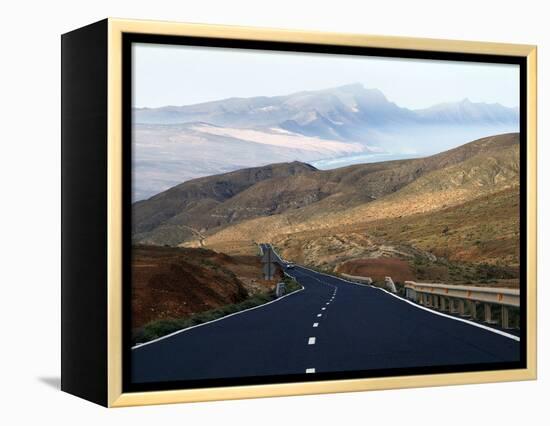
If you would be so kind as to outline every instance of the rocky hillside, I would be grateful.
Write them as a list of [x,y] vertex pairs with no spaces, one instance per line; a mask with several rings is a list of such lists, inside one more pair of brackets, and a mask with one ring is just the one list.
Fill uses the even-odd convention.
[[519,159],[519,139],[517,134],[507,134],[478,140],[454,149],[427,158],[355,165],[327,171],[318,170],[304,163],[285,163],[238,171],[185,182],[148,200],[134,204],[134,241],[162,245],[187,245],[222,244],[228,241],[260,241],[273,240],[284,234],[357,223],[391,217],[396,217],[436,210],[463,203],[485,194],[497,192],[518,185]]
[[258,256],[231,256],[204,249],[177,248],[134,245],[132,263],[132,328],[140,327],[152,321],[163,319],[182,319],[201,312],[227,305],[241,302],[250,296],[272,289],[275,281],[270,282],[262,280],[262,266]]
[[[375,165],[377,169],[363,176],[355,175],[358,186],[346,193],[343,187],[316,203],[277,215],[256,218],[224,229],[209,236],[205,241],[208,246],[228,250],[234,247],[252,247],[254,240],[273,241],[285,256],[296,261],[333,270],[346,262],[364,259],[383,258],[405,259],[410,263],[420,262],[429,264],[444,259],[462,264],[450,266],[443,264],[428,268],[419,267],[417,276],[422,279],[470,281],[482,275],[461,263],[485,263],[502,267],[512,267],[513,271],[501,269],[490,275],[504,279],[516,276],[519,262],[519,152],[518,135],[513,134],[482,139],[454,150],[421,160],[410,160],[394,163],[386,169],[387,163]],[[364,173],[363,167],[354,167],[347,172]]]
[[252,217],[263,216],[281,210],[283,200],[278,200],[270,194],[255,206],[235,202],[235,197],[265,181],[271,182],[271,187],[276,187],[276,182],[282,179],[315,171],[316,169],[307,164],[294,162],[240,170],[228,173],[191,180],[176,186],[147,200],[137,202],[133,206],[133,236],[135,242],[144,242],[162,245],[177,245],[183,242],[195,239],[201,240],[204,233],[211,229],[219,228]]
[[287,163],[240,171],[187,182],[146,201],[136,204],[134,239],[143,243],[192,247],[207,247],[222,253],[254,255],[256,251],[256,242],[271,241],[288,259],[333,271],[355,272],[367,267],[382,276],[389,267],[394,273],[398,265],[402,277],[457,282],[475,282],[480,279],[511,279],[517,277],[519,257],[519,134],[506,134],[482,139],[427,158],[358,165],[327,171],[318,170],[304,163]]
[[[283,233],[272,240],[284,256],[297,262],[316,266],[328,270],[377,277],[392,275],[397,280],[414,279],[441,282],[474,282],[488,271],[473,265],[492,265],[497,269],[488,270],[493,278],[504,279],[517,277],[519,262],[519,193],[517,186],[494,193],[489,193],[466,202],[427,211],[388,217],[373,214],[355,223],[339,224],[336,220],[332,226],[318,227],[292,233]],[[375,202],[372,209],[376,210]]]

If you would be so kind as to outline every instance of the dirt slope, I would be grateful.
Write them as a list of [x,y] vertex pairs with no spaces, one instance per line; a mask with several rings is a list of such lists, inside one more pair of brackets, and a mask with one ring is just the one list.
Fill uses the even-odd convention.
[[132,328],[139,327],[153,320],[172,318],[182,318],[225,305],[241,302],[251,295],[268,290],[274,286],[276,281],[263,281],[261,274],[262,267],[259,256],[240,256],[234,257],[204,249],[175,248],[138,245],[134,247],[132,263]]

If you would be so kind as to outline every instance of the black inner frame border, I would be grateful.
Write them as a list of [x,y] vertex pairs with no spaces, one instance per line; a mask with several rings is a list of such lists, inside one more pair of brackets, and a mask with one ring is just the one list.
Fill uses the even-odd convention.
[[[122,210],[122,349],[122,392],[136,392],[250,385],[257,385],[351,379],[404,376],[427,374],[458,373],[518,369],[525,369],[527,365],[527,189],[527,58],[512,56],[386,48],[318,44],[310,43],[267,41],[132,33],[123,33],[122,38]],[[143,43],[169,45],[178,45],[305,53],[335,54],[406,59],[420,59],[519,65],[520,69],[520,325],[520,361],[508,362],[367,370],[360,371],[319,373],[312,375],[301,374],[196,380],[147,383],[132,383],[131,377],[131,240],[132,128],[132,43]]]

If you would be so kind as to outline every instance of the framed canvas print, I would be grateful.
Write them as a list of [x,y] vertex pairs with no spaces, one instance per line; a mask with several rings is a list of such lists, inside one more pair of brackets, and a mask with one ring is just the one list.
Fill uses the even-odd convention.
[[117,406],[534,379],[536,375],[536,47],[524,45],[321,33],[205,25],[108,19],[62,35],[62,390],[106,406]]

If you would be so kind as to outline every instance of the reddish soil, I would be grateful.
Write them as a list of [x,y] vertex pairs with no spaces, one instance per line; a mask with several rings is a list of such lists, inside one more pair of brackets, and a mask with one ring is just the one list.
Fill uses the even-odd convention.
[[133,248],[132,269],[132,328],[138,327],[155,320],[172,318],[184,318],[196,313],[243,301],[251,295],[272,288],[277,281],[265,281],[261,279],[262,265],[258,256],[241,256],[233,257],[205,249],[146,246],[140,245]]
[[367,258],[365,259],[358,259],[345,262],[336,269],[336,272],[352,275],[370,277],[376,282],[384,282],[384,277],[389,276],[395,281],[403,282],[406,280],[414,280],[415,278],[413,271],[407,261],[397,258]]

